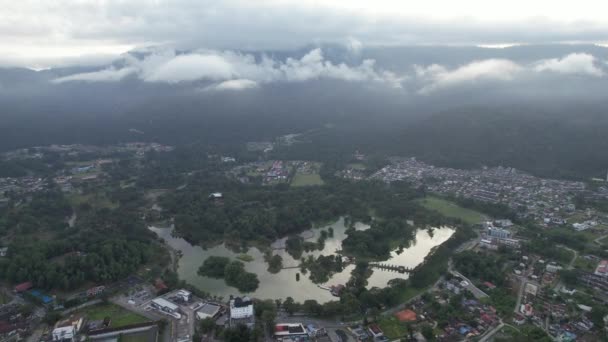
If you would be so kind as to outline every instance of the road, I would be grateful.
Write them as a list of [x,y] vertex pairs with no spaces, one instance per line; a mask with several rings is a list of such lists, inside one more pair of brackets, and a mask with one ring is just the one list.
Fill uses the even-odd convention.
[[[573,253],[574,255],[573,257],[566,267],[566,269],[570,270],[573,269],[574,264],[576,260],[578,257],[578,251],[562,245],[560,245],[556,246],[567,250]],[[553,289],[558,292],[562,287],[562,283],[561,278],[556,284]]]
[[457,277],[459,277],[466,281],[467,281],[468,285],[464,287],[471,292],[477,299],[489,297],[486,293],[474,285],[471,281],[471,280],[466,277],[454,269],[452,263],[452,262],[451,258],[448,262],[448,271],[453,275]]
[[493,329],[488,332],[485,333],[479,341],[480,342],[485,342],[489,339],[495,334],[502,329],[505,325],[505,324],[501,321],[499,325],[498,325]]

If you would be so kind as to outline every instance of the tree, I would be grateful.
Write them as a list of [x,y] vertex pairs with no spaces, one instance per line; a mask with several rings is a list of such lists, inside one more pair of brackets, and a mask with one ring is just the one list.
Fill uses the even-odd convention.
[[226,266],[230,263],[230,259],[226,257],[210,256],[204,261],[202,266],[199,268],[198,273],[203,276],[206,276],[214,278],[220,278],[224,277],[225,269],[226,271]]
[[215,328],[216,325],[214,320],[212,318],[208,317],[200,321],[199,327],[200,331],[204,334],[208,334],[212,332]]
[[433,341],[435,338],[434,330],[433,330],[432,326],[428,324],[424,324],[421,329],[421,333],[427,340],[428,341]]
[[285,310],[290,316],[294,314],[297,310],[297,305],[292,297],[287,297],[283,303],[283,307]]

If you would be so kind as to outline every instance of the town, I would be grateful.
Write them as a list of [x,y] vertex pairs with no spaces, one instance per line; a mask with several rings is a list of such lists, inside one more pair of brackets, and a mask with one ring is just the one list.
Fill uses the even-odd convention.
[[[602,308],[608,301],[608,257],[605,252],[608,234],[608,215],[597,208],[576,202],[608,199],[608,186],[597,180],[593,190],[584,182],[542,179],[514,169],[501,167],[466,170],[435,167],[411,158],[391,158],[390,164],[369,172],[364,155],[356,151],[351,164],[335,175],[354,181],[408,182],[414,188],[424,187],[427,194],[419,203],[440,215],[460,220],[471,226],[476,236],[461,244],[449,259],[449,267],[432,286],[409,296],[395,308],[378,305],[355,317],[324,316],[319,313],[319,304],[314,301],[295,303],[288,298],[255,298],[236,292],[228,298],[211,295],[183,282],[173,281],[159,270],[153,270],[155,261],[124,279],[114,282],[87,283],[74,291],[50,291],[35,286],[36,279],[10,285],[3,282],[0,292],[0,336],[3,341],[220,341],[244,329],[266,341],[392,341],[403,339],[414,341],[491,341],[495,339],[517,340],[523,336],[544,336],[557,341],[597,340],[606,334],[608,312]],[[79,145],[56,145],[9,152],[3,155],[5,161],[43,160],[57,155],[63,160],[45,177],[28,174],[0,178],[0,205],[18,207],[25,204],[32,195],[56,186],[75,207],[85,210],[84,202],[109,209],[117,205],[113,200],[92,190],[114,184],[120,188],[132,188],[133,178],[112,183],[112,176],[121,160],[134,161],[141,169],[150,153],[172,153],[174,147],[153,143],[131,143],[102,147]],[[226,178],[246,185],[306,187],[324,185],[320,175],[323,164],[315,161],[270,159],[243,163],[231,156],[206,154]],[[147,191],[144,218],[153,222],[163,220],[162,210],[154,200],[167,189]],[[513,215],[508,218],[484,211],[479,202],[506,206]],[[225,206],[223,192],[203,194],[215,208]],[[372,272],[390,272],[392,267],[407,273],[412,270],[396,264],[384,270],[373,263],[367,263]],[[82,257],[83,253],[74,249],[52,261],[63,263],[73,257]],[[9,245],[0,244],[0,261],[13,258]],[[266,144],[251,144],[246,147],[266,155],[271,152]],[[463,200],[471,200],[478,205],[468,208]],[[69,217],[66,224],[71,227],[75,218]],[[195,172],[190,172],[185,179],[194,178]],[[179,259],[179,254],[172,251],[172,258]]]

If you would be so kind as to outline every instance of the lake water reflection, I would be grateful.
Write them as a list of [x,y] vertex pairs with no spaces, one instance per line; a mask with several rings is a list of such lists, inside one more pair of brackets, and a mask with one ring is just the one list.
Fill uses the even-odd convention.
[[[250,262],[244,262],[247,271],[257,274],[260,282],[258,289],[251,295],[257,298],[271,299],[291,297],[298,301],[303,301],[307,299],[314,299],[321,303],[336,299],[328,291],[321,288],[308,279],[308,275],[301,274],[300,280],[296,282],[296,273],[300,273],[300,269],[285,269],[275,275],[267,271],[267,264],[264,260],[263,253],[256,248],[251,248],[247,252],[254,260]],[[223,279],[215,279],[198,275],[197,270],[208,256],[224,256],[235,260],[238,254],[228,249],[223,244],[207,249],[191,245],[183,239],[171,236],[172,228],[148,227],[153,231],[173,248],[182,252],[178,265],[178,274],[181,279],[211,294],[227,298],[238,293],[237,289],[226,285]],[[401,265],[408,267],[414,267],[421,263],[429,252],[435,247],[446,241],[454,232],[453,228],[443,227],[433,230],[432,236],[425,230],[418,230],[415,239],[408,248],[399,253],[393,251],[390,258],[386,263]],[[328,226],[314,229],[302,233],[303,237],[312,241],[316,241],[321,230],[333,227],[334,236],[326,240],[324,250],[303,254],[316,256],[334,254],[336,250],[341,249],[341,242],[346,237],[344,220],[341,219]],[[368,281],[368,287],[384,287],[390,279],[401,278],[406,279],[409,275],[375,269]],[[343,271],[332,276],[325,286],[344,284],[348,281],[354,265],[348,265]],[[297,266],[300,262],[292,258],[285,250],[280,249],[273,252],[282,256],[284,267]],[[361,230],[369,229],[368,225],[358,223],[355,228]],[[284,243],[284,238],[273,243],[273,247],[281,247]]]

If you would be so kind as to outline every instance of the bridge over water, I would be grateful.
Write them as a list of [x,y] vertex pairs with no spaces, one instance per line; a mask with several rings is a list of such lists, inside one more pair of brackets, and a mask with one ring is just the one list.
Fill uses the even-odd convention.
[[385,270],[392,271],[400,273],[409,273],[413,270],[404,266],[388,264],[374,263],[370,263],[369,265],[370,267]]

